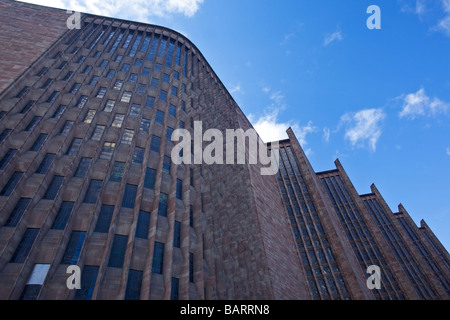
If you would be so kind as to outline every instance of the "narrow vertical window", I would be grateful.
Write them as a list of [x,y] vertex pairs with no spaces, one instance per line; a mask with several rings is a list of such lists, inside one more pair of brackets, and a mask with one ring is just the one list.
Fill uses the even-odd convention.
[[148,238],[148,234],[150,219],[150,214],[151,213],[140,210],[139,213],[138,220],[136,228],[136,235],[135,233],[136,238],[146,239]]
[[5,168],[12,158],[13,158],[17,151],[17,149],[9,149],[0,161],[0,170],[6,169]]
[[102,182],[104,181],[98,180],[91,180],[87,191],[85,195],[84,202],[87,203],[96,203],[101,190]]
[[97,222],[94,232],[104,233],[108,233],[111,223],[114,210],[114,206],[108,205],[102,205]]
[[14,190],[16,186],[20,180],[23,174],[23,172],[19,172],[17,171],[15,172],[14,172],[8,181],[4,186],[0,193],[0,196],[9,196]]
[[139,300],[140,298],[142,282],[143,275],[143,271],[132,270],[129,270],[127,285],[124,299],[127,300]]
[[52,229],[59,230],[64,230],[66,226],[73,209],[74,205],[74,202],[62,202],[62,203],[59,209],[56,217],[53,224]]
[[64,179],[64,177],[62,176],[54,176],[51,182],[48,187],[44,196],[43,199],[52,200],[54,200],[59,190]]
[[163,269],[164,251],[164,244],[159,242],[155,242],[154,247],[153,257],[152,268],[152,273],[158,274],[162,274]]
[[78,261],[84,242],[86,234],[86,232],[77,231],[73,231],[70,238],[63,257],[61,264],[76,265]]
[[91,300],[92,298],[93,293],[98,274],[99,267],[97,266],[84,266],[84,267],[81,274],[81,289],[77,290],[76,289],[75,300]]
[[31,200],[32,199],[26,198],[20,198],[7,220],[4,226],[7,227],[16,227],[18,223],[29,204]]
[[144,188],[154,189],[155,188],[156,170],[151,168],[147,168],[146,171],[146,173],[144,181]]
[[38,174],[45,174],[52,163],[56,155],[55,154],[47,153],[46,155],[39,166],[36,172]]
[[122,203],[122,207],[129,208],[134,208],[136,195],[137,193],[137,187],[138,186],[134,185],[127,184],[125,190]]
[[112,247],[108,264],[108,267],[121,268],[123,267],[124,258],[128,240],[128,237],[124,235],[117,235],[117,233],[114,237],[113,243]]
[[10,262],[13,263],[24,263],[33,245],[38,234],[40,229],[31,228],[27,228],[25,232],[12,257]]

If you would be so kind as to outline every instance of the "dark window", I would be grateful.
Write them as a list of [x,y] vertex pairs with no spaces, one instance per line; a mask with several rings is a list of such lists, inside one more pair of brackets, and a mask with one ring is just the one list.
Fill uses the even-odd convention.
[[164,117],[165,113],[159,110],[157,110],[156,113],[155,118],[155,122],[158,123],[163,124],[164,122]]
[[25,106],[24,106],[20,112],[22,114],[24,114],[32,107],[35,102],[34,100],[29,100]]
[[86,203],[96,203],[98,196],[99,196],[102,184],[103,181],[99,180],[91,180],[87,191],[85,196],[84,201]]
[[70,90],[69,93],[75,94],[81,86],[81,84],[79,83],[75,83]]
[[155,187],[156,171],[155,169],[147,168],[146,171],[146,173],[144,181],[144,188],[154,189]]
[[142,281],[143,275],[143,271],[139,271],[130,269],[129,271],[127,285],[124,299],[127,300],[139,300],[140,298]]
[[174,129],[170,127],[167,127],[166,134],[166,141],[172,141],[172,135],[174,131]]
[[25,129],[24,131],[29,132],[33,130],[38,124],[41,119],[43,118],[39,116],[37,116],[33,117],[33,118]]
[[123,267],[124,258],[127,245],[128,237],[123,235],[115,235],[114,238],[112,247],[108,264],[108,267],[121,268]]
[[170,299],[173,300],[178,300],[179,296],[179,279],[174,277],[172,277],[171,282],[171,295]]
[[63,176],[54,176],[51,182],[48,187],[46,192],[43,198],[44,199],[50,200],[54,200],[60,188],[64,178]]
[[171,93],[173,96],[177,96],[178,92],[178,88],[174,86],[173,85],[171,89]]
[[152,78],[150,84],[151,88],[152,87],[158,88],[159,83],[159,79],[155,78]]
[[60,230],[64,230],[74,206],[74,202],[62,202],[52,227],[52,229]]
[[10,133],[13,130],[9,129],[4,129],[2,133],[0,135],[0,143],[3,142]]
[[160,90],[159,100],[163,101],[167,101],[167,91],[164,90]]
[[179,43],[177,46],[176,52],[176,56],[175,61],[176,61],[176,65],[180,66],[181,60],[181,53],[182,45]]
[[147,96],[146,98],[145,105],[147,107],[152,107],[154,106],[155,98],[151,96]]
[[24,263],[32,247],[39,232],[39,229],[28,228],[25,232],[12,257],[10,262],[13,263]]
[[53,161],[56,155],[55,154],[47,153],[46,155],[39,166],[36,172],[38,174],[45,174]]
[[163,163],[162,172],[168,174],[170,174],[171,162],[172,162],[171,157],[167,156],[164,156]]
[[106,68],[106,67],[108,64],[108,60],[104,59],[104,61],[103,59],[99,66],[101,68]]
[[12,211],[4,226],[7,227],[16,227],[19,221],[29,204],[31,200],[32,199],[26,198],[20,198],[16,205]]
[[14,156],[16,154],[17,150],[18,149],[9,149],[6,154],[5,154],[0,162],[0,170],[3,170]]
[[150,219],[150,213],[148,212],[143,211],[139,211],[138,222],[137,221],[136,231],[136,235],[135,233],[136,238],[148,239],[148,234]]
[[66,106],[64,105],[60,105],[56,110],[53,115],[52,118],[59,119],[60,119],[61,115],[62,115],[66,108]]
[[175,117],[176,115],[176,106],[175,106],[171,104],[169,106],[169,115],[170,115]]
[[73,139],[66,153],[66,155],[73,156],[77,153],[81,145],[82,141],[82,139],[80,138],[73,138]]
[[37,138],[34,143],[30,150],[31,151],[38,151],[43,144],[46,139],[48,136],[47,134],[41,133]]
[[5,185],[0,193],[0,196],[9,196],[13,191],[17,184],[21,178],[23,174],[23,172],[19,172],[17,171],[15,172],[14,172],[8,181]]
[[86,232],[77,231],[73,231],[70,238],[63,257],[61,264],[76,265],[82,249],[86,234]]
[[66,136],[68,132],[69,132],[72,127],[74,123],[75,122],[71,121],[67,120],[68,121],[65,121],[64,125],[59,133],[59,135],[64,136]]
[[174,228],[174,233],[173,246],[176,248],[180,248],[181,244],[181,224],[179,221],[175,221]]
[[158,52],[158,57],[163,57],[165,52],[166,47],[168,38],[165,36],[163,36],[161,40],[160,46]]
[[127,184],[125,190],[124,197],[123,195],[122,207],[129,208],[134,208],[136,195],[137,193],[137,187],[138,186],[134,185]]
[[115,207],[110,205],[102,205],[97,222],[94,232],[107,233],[108,233],[112,219],[113,214],[114,210]]
[[136,147],[135,147],[132,160],[133,163],[142,164],[143,162],[145,150],[144,148]]
[[61,80],[65,81],[69,81],[72,77],[74,74],[74,72],[72,71],[68,71],[64,78]]
[[162,77],[164,83],[169,83],[170,79],[170,75],[166,73],[164,73]]
[[121,162],[115,161],[113,166],[111,174],[110,181],[116,182],[120,182],[122,179],[124,172],[125,164],[126,164],[125,162]]
[[159,153],[160,151],[161,138],[157,136],[152,136],[152,138],[150,148],[151,151],[154,151]]
[[158,274],[162,274],[163,269],[164,249],[164,244],[159,242],[155,242],[154,247],[153,258],[152,269],[152,273]]
[[189,280],[192,284],[194,281],[194,255],[193,253],[189,253]]
[[57,69],[62,69],[67,65],[67,61],[65,61],[61,62],[61,63],[58,67]]
[[194,171],[191,167],[190,169],[190,185],[193,186],[194,186]]
[[142,118],[140,124],[139,130],[145,132],[149,132],[150,125],[151,121],[148,119]]
[[166,58],[166,63],[165,63],[167,67],[172,67],[173,57],[175,45],[175,40],[171,39],[169,43],[169,46]]
[[159,197],[158,208],[158,215],[163,216],[167,216],[168,202],[168,195],[164,193],[160,193]]
[[177,179],[176,184],[176,198],[181,200],[182,198],[182,185],[183,181],[181,179]]
[[94,86],[96,85],[99,79],[99,76],[94,75],[93,77],[92,75],[91,81],[90,79],[89,85]]
[[91,65],[87,65],[84,69],[82,73],[87,74],[92,70],[92,66]]
[[184,129],[185,127],[185,122],[184,121],[180,121],[179,123],[179,127],[180,129]]
[[190,205],[190,227],[192,227],[193,229],[194,225],[194,212],[193,207],[194,206]]
[[142,70],[142,71],[141,75],[144,76],[149,76],[151,71],[151,69],[149,68],[144,67]]
[[46,89],[50,86],[54,79],[50,78],[47,78],[49,79],[45,79],[47,80],[42,84],[41,89]]
[[85,178],[90,165],[92,160],[91,158],[87,158],[83,157],[80,162],[78,166],[77,170],[74,176],[80,178]]
[[81,274],[81,289],[77,290],[74,299],[77,300],[91,300],[94,289],[98,274],[99,267],[97,266],[84,266],[84,267]]
[[184,111],[186,110],[186,105],[185,101],[181,101],[181,110]]
[[48,69],[47,67],[43,67],[36,75],[36,76],[40,76],[39,77],[43,75]]
[[46,101],[48,103],[53,103],[56,99],[58,97],[59,93],[58,91],[53,91],[53,92]]

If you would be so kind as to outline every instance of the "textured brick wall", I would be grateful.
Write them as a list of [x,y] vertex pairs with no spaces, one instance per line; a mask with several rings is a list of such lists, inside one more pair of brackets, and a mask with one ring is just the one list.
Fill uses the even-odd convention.
[[20,2],[5,0],[0,0],[0,51],[2,55],[0,62],[0,93],[4,90],[37,59],[52,45],[64,32],[68,31],[66,21],[69,16],[65,11],[45,7],[35,6]]

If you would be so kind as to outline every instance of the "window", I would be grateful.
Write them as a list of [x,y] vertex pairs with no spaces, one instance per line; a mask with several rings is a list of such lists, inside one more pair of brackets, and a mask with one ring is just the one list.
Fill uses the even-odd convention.
[[102,52],[97,50],[93,55],[92,57],[96,58],[100,57],[100,56]]
[[186,93],[187,88],[186,85],[187,84],[182,83],[182,92],[185,93]]
[[136,147],[135,147],[132,159],[132,162],[138,164],[142,164],[143,162],[143,161],[145,150],[144,148]]
[[20,300],[37,300],[41,289],[43,285],[49,270],[51,264],[35,264],[31,274],[28,279],[21,295]]
[[161,138],[157,136],[152,136],[152,138],[150,146],[150,150],[153,151],[158,152],[159,154],[160,150]]
[[140,112],[140,105],[138,104],[132,104],[130,111],[130,116],[138,116]]
[[142,66],[143,64],[143,59],[138,58],[138,60],[137,58],[134,64],[136,66]]
[[86,234],[86,232],[77,231],[73,231],[70,238],[63,257],[61,264],[66,265],[76,265],[78,261],[84,242]]
[[74,202],[68,202],[64,201],[61,205],[58,212],[52,227],[52,229],[59,230],[64,230],[65,228],[74,206]]
[[145,132],[149,132],[150,124],[150,120],[148,119],[142,118],[140,124],[139,130]]
[[25,232],[12,257],[10,262],[13,263],[21,263],[25,262],[26,258],[27,258],[28,254],[32,247],[38,234],[40,229],[28,228]]
[[123,58],[123,55],[117,55],[115,61],[116,62],[121,62]]
[[160,90],[159,100],[163,101],[167,101],[167,91],[164,90]]
[[170,127],[167,127],[166,134],[166,141],[172,141],[172,135],[174,131],[174,129]]
[[64,112],[66,108],[66,106],[64,105],[59,105],[59,106],[55,111],[52,117],[52,118],[59,119],[60,119],[60,118]]
[[0,135],[0,143],[3,142],[10,133],[13,130],[9,129],[4,129],[2,133]]
[[179,80],[179,72],[178,71],[174,71],[173,74],[174,79]]
[[88,101],[88,97],[83,95],[78,99],[78,100],[75,106],[79,108],[83,108],[87,102]]
[[137,94],[139,95],[143,95],[146,91],[146,85],[144,84],[139,83],[137,86],[136,91]]
[[117,90],[121,90],[122,86],[123,86],[124,82],[123,80],[116,80],[115,84],[114,85],[113,89]]
[[73,156],[77,153],[81,145],[82,141],[82,139],[80,138],[73,138],[73,139],[66,153],[66,155]]
[[160,46],[157,54],[159,58],[160,57],[163,57],[165,52],[166,47],[168,38],[165,36],[163,36],[161,40]]
[[107,102],[104,109],[105,112],[112,112],[113,109],[115,105],[115,100],[107,100]]
[[192,227],[193,229],[194,225],[194,210],[192,205],[190,205],[190,227]]
[[178,88],[174,86],[172,86],[171,89],[171,93],[173,96],[177,96],[178,94]]
[[176,198],[182,200],[182,185],[183,181],[181,179],[177,179],[176,182]]
[[97,266],[84,266],[84,267],[81,274],[81,289],[77,290],[74,299],[77,300],[91,300],[97,278],[98,274],[99,267]]
[[134,185],[127,184],[125,190],[124,197],[123,195],[122,207],[129,208],[134,208],[136,195],[137,193],[137,187],[138,186]]
[[123,267],[124,258],[128,240],[128,237],[124,235],[117,235],[117,233],[114,237],[113,243],[112,247],[108,264],[108,267],[121,268]]
[[164,193],[160,193],[159,197],[158,208],[158,215],[163,216],[167,216],[168,202],[168,195]]
[[193,168],[190,168],[190,185],[193,186],[194,186],[194,172]]
[[130,269],[129,271],[127,285],[124,299],[127,300],[139,300],[140,298],[142,282],[143,275],[143,271],[139,271]]
[[115,74],[115,70],[113,69],[109,69],[108,74],[107,72],[106,78],[111,79],[113,78]]
[[158,88],[159,83],[159,79],[155,78],[152,78],[151,83],[150,81],[150,86],[153,87]]
[[94,232],[104,233],[108,233],[112,219],[113,214],[114,210],[115,207],[110,205],[102,205],[97,222]]
[[76,93],[81,86],[81,83],[75,83],[70,90],[69,93],[74,94]]
[[90,79],[89,85],[94,86],[98,83],[99,77],[99,76],[94,75],[93,77],[92,75],[91,81]]
[[89,109],[85,116],[83,121],[85,122],[83,123],[88,123],[88,124],[92,123],[92,121],[96,113],[96,110],[94,109]]
[[164,122],[164,116],[165,116],[164,112],[163,112],[159,110],[157,110],[156,113],[155,118],[155,122],[158,123],[163,124]]
[[125,116],[124,114],[116,114],[114,120],[112,124],[112,128],[113,127],[121,128],[122,126],[123,121]]
[[32,199],[26,198],[20,198],[16,205],[10,214],[4,226],[7,227],[16,227],[19,221],[29,204],[31,200]]
[[47,67],[44,67],[35,75],[39,77],[43,75],[48,69]]
[[74,74],[74,72],[72,71],[68,71],[66,75],[65,74],[64,78],[61,79],[64,81],[69,81],[72,77]]
[[146,173],[144,181],[144,188],[154,189],[155,187],[156,174],[156,170],[151,168],[147,168],[146,171]]
[[3,157],[1,161],[0,162],[0,170],[3,170],[14,156],[16,154],[17,150],[18,149],[9,149]]
[[178,300],[179,298],[179,279],[174,277],[172,277],[171,280],[171,295],[170,299],[173,300]]
[[31,131],[37,126],[39,122],[42,118],[43,117],[37,116],[33,117],[33,118],[25,129],[24,131],[26,132],[30,132]]
[[138,220],[136,227],[136,235],[135,233],[136,238],[147,239],[148,237],[148,233],[151,213],[140,210],[142,211],[139,211]]
[[154,248],[152,266],[152,273],[158,274],[162,274],[163,269],[164,251],[164,244],[159,242],[155,241]]
[[122,96],[121,101],[122,102],[124,102],[129,103],[131,99],[132,95],[132,92],[128,91],[125,91]]
[[170,115],[175,117],[176,115],[176,106],[175,106],[171,104],[169,106],[169,115]]
[[110,181],[115,182],[119,182],[121,181],[123,176],[126,163],[124,162],[115,161],[111,172]]
[[193,253],[189,253],[189,282],[193,283],[194,281],[194,255]]
[[35,102],[34,100],[29,100],[25,106],[24,106],[20,112],[22,114],[24,114],[32,107]]
[[181,224],[179,221],[175,221],[174,226],[174,233],[173,246],[176,248],[180,248],[181,244]]
[[141,75],[144,76],[149,76],[151,71],[151,69],[149,68],[144,67],[142,70]]
[[57,69],[61,69],[60,70],[64,68],[67,64],[67,61],[65,61],[61,62],[61,63],[58,67]]
[[45,193],[43,199],[52,200],[54,200],[55,199],[58,192],[64,179],[64,177],[62,176],[54,176]]
[[59,91],[53,91],[53,92],[48,98],[46,102],[49,103],[53,103],[59,95]]
[[146,98],[145,105],[147,107],[152,107],[154,106],[155,98],[151,96],[147,96]]
[[66,136],[68,132],[69,132],[72,127],[74,123],[75,122],[67,120],[64,124],[64,125],[59,133],[60,136]]
[[[47,134],[41,133],[37,138],[34,143],[30,150],[31,151],[38,151],[43,144],[46,139],[48,136]],[[0,140],[1,142],[1,138]]]
[[104,131],[106,127],[107,126],[100,125],[96,125],[95,129],[91,138],[92,140],[96,141],[100,141]]
[[96,97],[101,99],[102,98],[105,96],[106,92],[107,89],[104,87],[100,87],[97,93]]
[[91,180],[87,191],[84,198],[84,202],[87,203],[96,203],[98,197],[100,193],[102,184],[103,181],[99,180]]
[[171,162],[172,162],[171,157],[167,156],[164,156],[163,163],[162,172],[168,174],[170,174]]
[[106,67],[108,64],[108,60],[104,59],[104,61],[103,59],[99,66],[101,68],[106,68]]
[[50,86],[54,79],[52,78],[48,78],[42,85],[40,88],[42,89],[46,89]]
[[137,80],[138,75],[135,73],[131,73],[129,77],[128,81],[132,82],[136,82]]
[[164,73],[162,77],[164,83],[169,83],[170,79],[170,75],[165,73]]
[[164,64],[168,67],[172,67],[173,57],[174,50],[175,44],[175,40],[171,39],[169,43],[169,46],[166,58],[166,63]]
[[180,129],[184,129],[185,127],[185,122],[184,121],[180,121],[179,123],[179,127]]
[[111,160],[115,147],[115,143],[109,142],[105,142],[103,146],[102,152],[100,156],[100,159],[109,160]]
[[85,178],[88,170],[92,160],[93,159],[89,158],[83,157],[80,162],[76,171],[74,177],[81,178]]
[[49,168],[53,161],[56,155],[55,154],[47,153],[36,171],[37,174],[45,174]]
[[131,145],[133,138],[134,134],[134,130],[126,129],[125,129],[123,134],[121,143]]
[[5,185],[0,193],[0,196],[9,196],[13,191],[17,184],[20,180],[23,174],[23,172],[21,172],[17,171],[13,173],[8,181]]
[[181,109],[182,111],[186,111],[186,104],[184,100],[182,100],[181,103]]
[[87,65],[84,69],[82,73],[85,74],[87,74],[92,70],[92,66],[91,65]]

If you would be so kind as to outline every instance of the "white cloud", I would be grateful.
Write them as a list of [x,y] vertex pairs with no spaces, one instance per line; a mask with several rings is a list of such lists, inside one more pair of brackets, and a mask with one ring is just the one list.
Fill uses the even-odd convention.
[[83,12],[110,17],[114,17],[138,21],[148,22],[150,16],[167,17],[174,14],[181,14],[192,18],[199,9],[204,0],[127,0],[129,1],[115,0],[108,1],[102,0],[23,0],[26,2],[55,7]]
[[428,97],[423,87],[420,90],[415,93],[411,93],[406,95],[402,95],[396,99],[402,100],[402,109],[399,115],[401,119],[407,117],[407,118],[414,119],[420,116],[435,116],[439,114],[443,114],[447,113],[448,109],[450,108],[450,104],[442,101],[436,97],[432,98]]
[[343,37],[342,32],[339,27],[339,29],[338,30],[332,33],[329,33],[325,36],[323,44],[325,46],[331,45],[330,44],[335,41],[339,41],[343,40]]
[[450,148],[447,148],[446,150],[446,154],[450,156]]
[[448,36],[450,37],[450,0],[442,0],[442,4],[445,15],[443,19],[438,22],[437,29],[441,30],[443,32]]
[[238,84],[234,86],[229,89],[229,91],[231,94],[238,93],[243,93],[243,89],[242,89],[240,84]]
[[376,151],[376,145],[382,133],[381,123],[386,117],[386,115],[382,109],[365,109],[355,113],[348,113],[342,116],[340,125],[346,126],[345,139],[349,140],[353,147],[364,147],[368,146],[371,151]]
[[323,140],[328,143],[330,138],[330,129],[326,127],[324,128],[323,129]]

